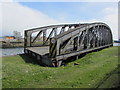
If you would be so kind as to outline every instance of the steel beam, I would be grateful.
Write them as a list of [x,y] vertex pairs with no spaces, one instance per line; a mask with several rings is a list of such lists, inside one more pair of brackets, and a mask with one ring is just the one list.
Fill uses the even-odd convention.
[[34,42],[38,37],[39,36],[42,34],[42,29],[33,40],[32,43],[34,43]]
[[[29,46],[35,46],[31,44],[43,33],[43,45],[47,45],[45,44],[51,39],[52,41],[56,40],[56,46],[55,44],[56,52],[55,59],[58,60],[57,56],[60,56],[64,54],[64,56],[66,56],[68,50],[69,50],[69,53],[71,53],[70,56],[79,54],[78,52],[89,50],[93,50],[91,49],[96,48],[98,49],[99,47],[103,47],[107,45],[111,45],[112,43],[112,34],[110,29],[109,26],[103,23],[88,23],[84,24],[71,24],[55,25],[48,26],[37,28],[36,28],[25,31],[25,42],[24,44],[25,48]],[[40,31],[39,32],[36,37],[32,40],[31,34],[38,31]],[[48,29],[49,31],[51,28],[52,30],[48,36],[49,37],[46,37],[46,33]],[[59,34],[57,34],[58,28],[61,28],[61,30]],[[68,27],[67,31],[65,31],[65,28]],[[64,58],[66,58],[65,57],[61,57]],[[75,28],[70,28],[73,27]],[[75,52],[74,54],[72,53]],[[55,40],[52,40],[53,39]]]

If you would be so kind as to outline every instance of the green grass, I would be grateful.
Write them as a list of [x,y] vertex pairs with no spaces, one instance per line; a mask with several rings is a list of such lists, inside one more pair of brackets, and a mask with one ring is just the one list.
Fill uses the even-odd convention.
[[107,87],[107,88],[111,87],[112,88],[120,86],[119,85],[119,78],[120,72],[118,75],[119,70],[118,72],[118,68],[116,69],[112,72],[111,73],[109,77],[104,79],[104,81],[102,81],[99,87],[100,88],[102,88]]
[[[42,67],[33,62],[32,61],[31,58],[27,57],[25,55],[19,56],[21,55],[13,56],[3,57],[2,63],[2,87],[5,88],[94,88],[101,84],[101,81],[103,81],[105,77],[109,75],[109,73],[113,71],[117,67],[118,63],[118,47],[110,47],[112,48],[107,48],[98,52],[96,52],[90,53],[76,61],[70,63],[66,66],[58,67],[59,68],[47,67]],[[100,86],[106,88],[111,87],[111,84],[105,83],[105,85],[102,85]],[[79,63],[79,65],[74,65],[75,62]],[[109,79],[108,81],[112,83],[111,79],[110,81]],[[28,61],[28,60],[32,62],[30,63]],[[116,80],[117,82],[117,79]]]

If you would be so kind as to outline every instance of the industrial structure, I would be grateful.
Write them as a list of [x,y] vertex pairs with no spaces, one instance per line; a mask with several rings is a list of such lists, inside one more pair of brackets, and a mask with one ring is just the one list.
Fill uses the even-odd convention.
[[70,57],[74,57],[72,56],[78,57],[80,54],[85,53],[96,50],[108,47],[113,46],[112,34],[111,31],[110,27],[107,24],[99,22],[97,23],[93,23],[75,24],[69,24],[57,25],[53,25],[42,27],[25,30],[24,43],[24,50],[25,54],[27,54],[36,58],[36,60],[38,60],[40,64],[44,64],[46,66],[60,66],[62,62],[63,61]]

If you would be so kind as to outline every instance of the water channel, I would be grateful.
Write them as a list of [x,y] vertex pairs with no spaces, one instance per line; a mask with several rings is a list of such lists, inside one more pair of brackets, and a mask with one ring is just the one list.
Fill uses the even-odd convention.
[[[24,48],[4,48],[6,49],[0,48],[0,52],[2,53],[2,56],[9,56],[13,55],[22,54],[24,53]],[[113,46],[120,46],[120,43],[114,43]]]

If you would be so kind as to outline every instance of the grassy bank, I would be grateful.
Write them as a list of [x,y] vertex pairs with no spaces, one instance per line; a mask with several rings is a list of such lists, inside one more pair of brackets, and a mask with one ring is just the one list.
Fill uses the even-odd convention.
[[[2,80],[3,88],[88,88],[105,87],[103,88],[113,87],[117,86],[117,83],[116,83],[118,79],[116,72],[118,63],[118,47],[110,47],[112,48],[107,48],[98,52],[96,52],[90,53],[83,57],[73,62],[70,63],[66,66],[64,66],[56,68],[46,67],[42,67],[36,64],[37,63],[32,61],[33,59],[28,57],[24,55],[11,56],[5,57],[3,58],[2,71],[2,76],[3,74]],[[78,65],[74,65],[75,62],[78,63],[80,64]],[[116,77],[113,84],[113,81],[114,77]]]

